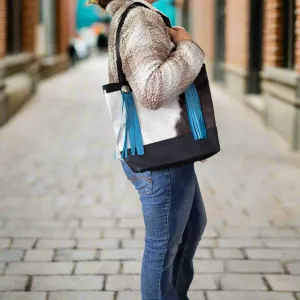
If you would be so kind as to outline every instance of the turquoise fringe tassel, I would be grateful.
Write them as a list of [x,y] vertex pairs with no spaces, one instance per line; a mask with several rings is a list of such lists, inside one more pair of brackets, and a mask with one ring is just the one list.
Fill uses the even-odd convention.
[[197,140],[203,139],[207,138],[207,134],[206,127],[203,115],[200,101],[198,93],[194,84],[192,84],[185,92],[186,106],[189,120],[194,139]]
[[126,120],[125,133],[123,149],[122,154],[122,158],[128,158],[128,139],[130,142],[131,154],[134,155],[138,154],[139,155],[144,155],[144,149],[142,135],[140,125],[136,108],[133,96],[131,92],[126,93],[122,91],[123,105],[123,111],[125,107],[126,113]]

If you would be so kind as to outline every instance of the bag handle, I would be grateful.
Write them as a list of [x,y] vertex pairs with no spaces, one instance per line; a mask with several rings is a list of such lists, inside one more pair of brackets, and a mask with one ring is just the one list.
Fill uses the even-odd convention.
[[[120,41],[121,31],[124,24],[126,18],[130,10],[135,7],[140,6],[147,8],[151,10],[148,6],[140,2],[136,2],[134,3],[128,7],[126,9],[122,14],[120,18],[119,23],[116,34],[116,46],[117,66],[118,75],[119,83],[123,86],[125,85],[129,86],[128,82],[125,75],[123,71],[120,50]],[[168,17],[163,14],[159,12],[158,12],[162,17],[167,27],[171,27],[171,23]]]

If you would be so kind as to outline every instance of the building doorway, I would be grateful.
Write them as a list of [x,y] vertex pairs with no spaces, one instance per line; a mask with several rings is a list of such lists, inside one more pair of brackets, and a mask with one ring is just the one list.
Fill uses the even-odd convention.
[[216,81],[219,81],[224,82],[225,78],[225,69],[224,71],[225,65],[225,0],[215,0],[215,9],[216,15],[215,22],[215,59],[213,76]]
[[189,0],[185,0],[183,4],[182,13],[182,26],[191,34],[192,34],[191,30],[191,26],[190,25],[192,21],[191,18],[191,13]]
[[11,55],[20,53],[22,50],[22,1],[20,0],[8,0],[6,1],[7,7],[7,21],[8,19],[7,28],[7,54]]
[[258,94],[261,92],[260,83],[260,74],[262,66],[262,51],[263,29],[263,11],[264,1],[258,0],[250,0],[250,23],[249,46],[249,55],[248,68],[249,72],[247,86],[247,94]]

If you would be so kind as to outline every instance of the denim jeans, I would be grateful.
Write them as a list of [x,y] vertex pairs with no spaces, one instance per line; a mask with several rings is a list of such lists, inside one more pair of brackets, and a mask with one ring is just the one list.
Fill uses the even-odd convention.
[[206,225],[206,214],[193,164],[185,164],[185,165],[157,171],[147,171],[143,173],[134,173],[124,161],[122,163],[125,173],[139,193],[141,201],[146,231],[145,242],[145,249],[143,258],[141,278],[141,284],[142,300],[188,300],[188,291],[194,276],[193,259],[200,240]]

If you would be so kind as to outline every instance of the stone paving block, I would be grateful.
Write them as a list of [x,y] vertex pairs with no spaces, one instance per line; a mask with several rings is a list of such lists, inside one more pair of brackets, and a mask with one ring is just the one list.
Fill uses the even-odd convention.
[[122,291],[124,292],[120,291],[122,292],[118,292],[118,296],[117,296],[116,300],[137,300],[141,299],[141,293],[136,291],[135,292],[127,291]]
[[263,244],[261,240],[255,239],[250,239],[252,238],[246,239],[232,239],[234,238],[228,239],[222,239],[224,238],[220,239],[219,238],[218,243],[220,248],[253,248],[259,248],[263,247]]
[[49,297],[48,300],[114,300],[114,293],[112,292],[102,292],[104,291],[99,292],[95,292],[91,291],[92,292],[86,292],[79,291],[75,292],[51,292]]
[[29,227],[32,228],[36,227],[37,228],[62,228],[66,227],[66,226],[65,222],[58,220],[35,220],[37,221],[32,221],[29,223]]
[[9,263],[6,269],[5,273],[9,275],[66,275],[71,274],[73,269],[74,263],[70,262],[22,262],[18,263]]
[[94,239],[92,238],[99,239],[101,236],[101,229],[84,229],[78,228],[80,229],[76,229],[76,231],[74,237],[78,239]]
[[141,270],[142,262],[140,261],[124,261],[123,264],[123,270],[124,274],[141,274]]
[[205,297],[203,292],[197,292],[193,291],[188,294],[190,295],[188,295],[190,300],[205,300]]
[[63,250],[59,249],[61,250],[56,250],[54,258],[55,261],[75,261],[92,260],[95,258],[96,254],[96,250]]
[[249,258],[252,259],[259,259],[274,260],[278,259],[279,260],[299,260],[300,258],[300,252],[299,250],[291,249],[246,249],[246,253]]
[[119,246],[119,241],[115,239],[83,239],[77,241],[77,248],[82,249],[117,249]]
[[299,234],[296,230],[289,228],[261,228],[259,232],[259,236],[262,237],[266,237],[283,238],[299,238]]
[[99,200],[97,196],[85,196],[87,197],[82,197],[79,202],[78,205],[81,206],[86,206],[97,205],[99,202]]
[[99,258],[102,260],[141,260],[143,256],[143,250],[129,249],[118,249],[116,250],[101,250],[99,253]]
[[135,291],[140,290],[140,276],[130,275],[110,275],[112,276],[108,276],[106,284],[106,290],[111,291],[118,291],[133,290],[131,291],[137,290]]
[[22,210],[19,208],[6,208],[1,210],[0,213],[0,218],[7,217],[5,218],[16,219],[23,219],[23,218],[27,219],[36,218],[43,219],[50,218],[54,218],[54,211],[44,211],[44,210],[40,208],[24,206]]
[[54,255],[54,251],[50,249],[30,249],[32,250],[27,250],[24,259],[26,261],[50,261],[52,260]]
[[145,227],[143,218],[122,218],[117,225],[118,227],[125,228],[132,228],[134,229],[139,228],[143,228]]
[[67,226],[67,228],[78,228],[80,225],[80,220],[76,219],[72,219],[74,220],[70,220],[66,222]]
[[136,239],[144,239],[145,237],[145,229],[136,229],[135,231],[134,229],[134,234],[133,238]]
[[218,288],[220,277],[220,276],[212,274],[203,274],[199,275],[195,275],[190,289],[191,291],[198,290],[217,290]]
[[0,263],[0,274],[1,276],[4,272],[5,267],[5,263]]
[[7,239],[0,239],[0,249],[4,249],[9,248],[10,243],[10,239],[6,238]]
[[103,234],[104,238],[111,239],[130,239],[132,237],[131,232],[129,229],[119,228],[117,229],[103,229]]
[[33,247],[35,243],[36,239],[13,239],[12,243],[10,247],[12,249],[29,249],[33,248]]
[[300,264],[299,260],[298,262],[294,261],[296,262],[290,262],[286,264],[286,267],[291,274],[300,275]]
[[195,259],[208,259],[212,258],[211,253],[212,252],[208,249],[199,249],[199,247],[195,254]]
[[281,262],[275,261],[265,261],[259,260],[261,261],[253,260],[229,260],[227,261],[226,262],[226,268],[229,272],[234,273],[284,273],[283,265],[279,263]]
[[19,229],[23,229],[28,228],[28,221],[27,219],[23,220],[25,219],[20,220],[16,219],[17,220],[13,219],[12,220],[8,220],[4,228],[5,229],[12,229],[16,228]]
[[25,290],[26,282],[27,284],[28,277],[24,276],[0,276],[0,291],[20,291]]
[[138,239],[140,240],[134,239],[125,239],[127,240],[122,240],[121,243],[121,247],[127,249],[144,249],[145,242],[143,241],[145,240]]
[[0,292],[0,300],[46,300],[46,292]]
[[72,233],[72,229],[50,229],[42,228],[40,229],[4,229],[0,230],[0,237],[22,238],[50,238],[65,239],[71,237]]
[[300,290],[300,276],[290,275],[267,275],[266,278],[269,283],[274,291],[280,291],[299,292]]
[[292,294],[291,293],[271,292],[266,292],[244,291],[209,291],[208,290],[207,295],[208,300],[295,300]]
[[111,218],[109,219],[84,219],[82,222],[82,227],[85,228],[111,228],[115,227],[116,223],[116,220]]
[[[236,214],[234,218],[230,217],[229,216],[226,220],[226,223],[231,226],[245,226],[246,223],[247,225],[247,226],[256,228],[257,227],[266,227],[270,226],[270,222],[264,217],[266,216],[255,217],[257,216],[250,215],[250,217],[246,217],[245,215],[238,216],[237,218]],[[234,215],[234,211],[232,214]],[[248,214],[250,214],[249,211]]]
[[32,291],[70,291],[74,290],[75,291],[102,290],[103,286],[104,276],[85,276],[43,276],[33,277],[32,287]]
[[39,239],[36,248],[56,249],[65,249],[74,248],[76,244],[76,241],[71,239],[65,239],[67,240],[61,239]]
[[245,257],[240,249],[236,248],[232,249],[212,249],[213,257],[216,259],[244,259]]
[[0,250],[0,262],[11,261],[17,261],[22,259],[24,252],[25,251],[19,250],[12,250],[8,249],[10,250]]
[[[78,207],[78,209],[73,212],[72,215],[74,217],[85,219],[105,218],[108,218],[112,216],[112,213],[104,204],[100,203],[102,204],[96,204]],[[99,189],[95,190],[98,191]]]
[[205,239],[206,238],[214,238],[218,237],[218,233],[217,230],[209,228],[206,228],[203,234],[203,238]]
[[272,238],[266,239],[267,238],[262,239],[263,244],[267,247],[272,248],[300,248],[300,236],[299,238],[289,239],[290,238],[282,239],[270,239]]
[[235,227],[227,227],[220,229],[220,236],[224,238],[224,237],[229,238],[257,238],[259,235],[259,230],[256,228],[251,228],[243,227],[245,228]]
[[263,291],[267,290],[267,288],[264,283],[261,275],[238,274],[237,274],[226,274],[221,276],[221,285],[224,290],[246,290]]
[[105,275],[109,274],[110,275],[114,274],[118,274],[120,269],[120,262],[110,261],[102,261],[100,262],[95,261],[91,262],[78,262],[76,265],[75,274],[80,275],[86,274],[93,275],[97,275],[97,274],[101,275]]
[[205,238],[207,239],[202,239],[200,242],[200,246],[198,247],[203,248],[213,248],[217,247],[217,239],[211,238]]
[[220,260],[194,260],[194,265],[195,273],[223,273],[224,271],[224,262]]

